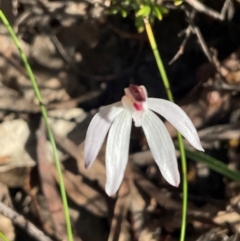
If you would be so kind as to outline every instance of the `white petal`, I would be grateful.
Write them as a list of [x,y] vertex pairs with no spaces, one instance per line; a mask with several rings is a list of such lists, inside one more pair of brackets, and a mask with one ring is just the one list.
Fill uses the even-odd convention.
[[86,168],[89,168],[92,164],[96,158],[105,138],[110,127],[113,121],[117,115],[121,113],[124,109],[120,107],[122,103],[118,102],[111,105],[107,106],[103,108],[94,116],[89,125],[86,136],[85,143],[84,152],[84,156],[85,164]]
[[152,110],[161,115],[175,127],[189,142],[192,146],[201,151],[205,151],[204,150],[201,145],[196,129],[193,124],[189,117],[187,115],[180,107],[173,103],[169,101],[161,99],[152,98],[148,98],[147,102],[148,104],[149,109]]
[[115,118],[109,132],[107,141],[106,154],[106,171],[107,179],[105,189],[106,189],[106,193],[110,196],[116,193],[122,181],[127,163],[128,158],[129,146],[131,126],[132,123],[131,114],[128,110],[125,110]]
[[161,120],[156,114],[149,110],[145,114],[142,125],[149,147],[156,162],[163,176],[170,184],[174,186],[178,186],[180,181],[179,171],[178,170],[178,166],[175,154],[175,149],[171,138],[165,126]]

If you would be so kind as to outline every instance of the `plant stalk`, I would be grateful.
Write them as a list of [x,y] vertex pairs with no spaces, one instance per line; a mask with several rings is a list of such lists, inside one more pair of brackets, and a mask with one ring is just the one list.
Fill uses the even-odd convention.
[[0,9],[0,17],[2,21],[7,29],[13,41],[19,52],[19,54],[24,64],[24,66],[28,74],[34,90],[36,98],[37,98],[40,106],[40,108],[42,115],[46,128],[51,145],[53,149],[53,154],[56,167],[58,175],[61,196],[63,204],[67,232],[68,238],[69,241],[73,241],[73,237],[70,218],[66,193],[64,185],[63,175],[62,174],[61,165],[57,154],[57,150],[54,138],[48,119],[48,117],[46,109],[43,103],[39,88],[38,87],[37,82],[34,75],[32,70],[28,62],[27,58],[22,49],[19,41],[13,29],[9,23],[4,13]]
[[[187,220],[187,216],[188,194],[188,189],[187,174],[187,170],[186,157],[184,145],[182,136],[178,131],[178,139],[181,158],[182,174],[182,186],[183,192],[182,213],[182,217],[181,228],[180,241],[184,241],[185,239]],[[169,81],[162,61],[157,45],[154,34],[152,30],[151,24],[149,23],[148,18],[144,18],[143,20],[144,20],[145,27],[147,34],[156,62],[158,68],[166,91],[167,96],[170,101],[174,102],[174,100]]]

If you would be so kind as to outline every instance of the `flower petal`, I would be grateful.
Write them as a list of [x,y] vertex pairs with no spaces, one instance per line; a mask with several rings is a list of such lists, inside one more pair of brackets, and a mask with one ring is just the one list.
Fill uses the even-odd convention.
[[178,186],[180,181],[179,171],[178,170],[178,166],[175,154],[175,149],[171,138],[165,126],[161,120],[157,115],[152,112],[153,111],[148,110],[145,114],[142,125],[149,147],[156,162],[163,176],[170,184],[174,186]]
[[128,159],[129,146],[130,138],[130,132],[132,123],[131,112],[127,110],[123,110],[114,120],[109,132],[107,141],[106,154],[106,171],[107,179],[105,189],[106,189],[106,193],[110,196],[116,193],[122,181],[127,163]]
[[173,103],[169,101],[161,99],[153,98],[148,98],[147,102],[148,104],[149,109],[161,115],[175,127],[189,142],[193,147],[201,151],[205,151],[204,150],[201,145],[196,129],[193,124],[189,117],[186,114],[180,107]]
[[86,168],[89,168],[92,164],[96,158],[105,138],[110,127],[115,117],[123,111],[123,108],[119,106],[121,106],[121,102],[118,102],[111,105],[107,106],[103,108],[95,115],[91,121],[87,131],[85,142],[84,152],[84,156],[85,164]]

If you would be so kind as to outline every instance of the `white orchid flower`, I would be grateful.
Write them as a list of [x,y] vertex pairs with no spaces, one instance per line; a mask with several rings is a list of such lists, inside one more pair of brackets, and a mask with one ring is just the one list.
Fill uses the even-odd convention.
[[124,89],[125,93],[121,101],[105,107],[100,110],[93,118],[88,128],[85,142],[84,155],[86,168],[90,168],[97,156],[108,132],[106,151],[106,192],[109,196],[116,193],[122,181],[127,163],[128,157],[131,127],[133,118],[136,127],[142,127],[148,142],[149,147],[156,162],[164,178],[173,186],[178,186],[180,181],[177,160],[175,154],[175,149],[171,137],[162,121],[154,112],[162,116],[172,124],[189,142],[192,146],[201,151],[203,151],[196,129],[189,118],[182,109],[175,104],[166,100],[154,98],[147,98],[147,92],[144,86],[129,85],[131,86]]

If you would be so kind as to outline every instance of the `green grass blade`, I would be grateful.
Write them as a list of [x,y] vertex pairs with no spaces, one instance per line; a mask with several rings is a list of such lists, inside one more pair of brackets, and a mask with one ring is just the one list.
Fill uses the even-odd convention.
[[194,161],[204,163],[211,169],[234,181],[240,182],[240,172],[236,170],[230,169],[227,165],[220,161],[204,153],[196,151],[191,151],[186,149],[186,156],[190,159]]
[[4,241],[9,241],[7,237],[1,232],[0,233],[0,241],[2,239]]
[[27,58],[22,49],[19,41],[13,29],[9,23],[1,9],[0,12],[0,17],[3,23],[7,29],[11,37],[19,52],[21,58],[23,62],[32,84],[35,94],[36,98],[38,99],[41,111],[47,131],[48,135],[53,151],[54,159],[58,175],[61,196],[63,204],[65,218],[68,237],[68,241],[73,241],[73,235],[72,233],[70,217],[68,208],[68,204],[66,194],[61,167],[61,165],[57,154],[57,150],[55,142],[51,128],[48,119],[48,117],[46,109],[42,102],[42,98],[33,72],[28,62]]

